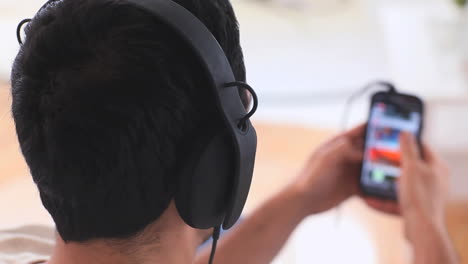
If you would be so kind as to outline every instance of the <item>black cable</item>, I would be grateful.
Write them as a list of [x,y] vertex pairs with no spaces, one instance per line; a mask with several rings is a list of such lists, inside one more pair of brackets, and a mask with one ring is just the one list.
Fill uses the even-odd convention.
[[225,84],[225,87],[238,87],[243,88],[249,91],[252,97],[253,101],[253,106],[250,112],[246,115],[239,121],[238,126],[241,130],[245,126],[246,122],[250,119],[257,110],[258,108],[258,97],[255,91],[251,86],[246,83],[237,81],[238,82],[233,82]]
[[389,93],[396,93],[397,91],[395,87],[392,83],[385,81],[377,81],[369,84],[357,91],[353,94],[347,99],[342,117],[341,124],[341,130],[343,131],[347,129],[347,124],[349,116],[350,109],[355,100],[357,99],[369,91],[369,90],[380,87],[385,87]]
[[24,19],[18,24],[16,32],[18,42],[21,46],[23,43],[23,41],[21,37],[21,30],[24,24],[28,23],[32,21],[31,19]]
[[213,239],[212,248],[209,260],[209,264],[213,264],[216,251],[217,244],[220,234],[221,227],[216,227],[214,228],[213,237],[212,235]]

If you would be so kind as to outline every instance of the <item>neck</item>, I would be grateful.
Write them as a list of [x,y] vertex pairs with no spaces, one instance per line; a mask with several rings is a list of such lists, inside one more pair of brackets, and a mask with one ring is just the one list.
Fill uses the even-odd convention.
[[[155,223],[148,227],[139,235],[134,238],[120,241],[100,240],[95,240],[83,243],[64,242],[57,233],[54,252],[48,264],[80,264],[84,263],[91,264],[155,264],[159,263],[172,264],[192,263],[195,257],[197,247],[201,244],[203,238],[200,232],[186,225],[180,218],[165,217],[166,213]],[[170,208],[167,210],[172,210],[176,208]]]

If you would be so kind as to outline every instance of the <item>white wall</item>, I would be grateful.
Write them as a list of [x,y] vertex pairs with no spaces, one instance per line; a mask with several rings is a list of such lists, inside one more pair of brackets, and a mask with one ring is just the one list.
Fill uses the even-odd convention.
[[28,18],[34,15],[34,14],[42,4],[42,1],[38,0],[0,0],[0,73],[0,81],[5,81],[9,80],[11,65],[18,49],[18,44],[16,36],[16,28],[19,22],[24,18]]

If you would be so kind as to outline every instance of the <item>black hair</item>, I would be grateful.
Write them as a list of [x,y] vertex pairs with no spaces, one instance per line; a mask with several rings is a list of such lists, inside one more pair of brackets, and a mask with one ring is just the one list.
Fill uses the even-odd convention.
[[[132,237],[156,220],[170,204],[177,184],[177,170],[182,166],[189,143],[202,128],[219,130],[221,122],[214,110],[214,100],[206,81],[206,74],[188,46],[170,28],[148,13],[119,0],[62,0],[49,5],[39,13],[26,28],[26,40],[15,60],[12,72],[13,115],[21,148],[44,205],[54,219],[60,236],[66,241],[84,242],[93,239],[115,239]],[[229,0],[174,0],[199,18],[213,34],[224,50],[238,81],[245,81],[245,70],[242,51],[240,46],[238,24]]]

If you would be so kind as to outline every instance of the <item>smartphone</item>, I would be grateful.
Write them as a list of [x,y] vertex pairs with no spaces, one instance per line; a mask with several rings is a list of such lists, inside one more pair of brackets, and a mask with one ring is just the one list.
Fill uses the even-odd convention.
[[372,96],[369,118],[366,132],[364,158],[362,166],[360,182],[361,188],[366,195],[377,197],[382,199],[397,200],[396,180],[400,175],[401,171],[400,164],[401,160],[400,143],[400,133],[403,131],[409,132],[415,135],[420,145],[421,136],[423,127],[423,104],[422,100],[415,96],[393,92],[378,92]]

